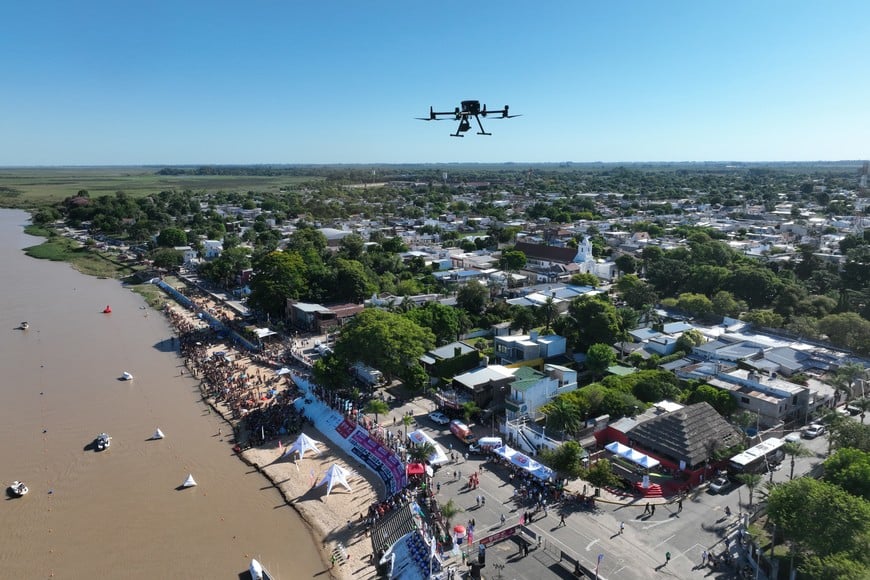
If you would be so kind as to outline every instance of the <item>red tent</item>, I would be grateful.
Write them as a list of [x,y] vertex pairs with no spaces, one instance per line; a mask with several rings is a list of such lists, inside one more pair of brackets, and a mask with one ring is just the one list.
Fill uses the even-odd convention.
[[407,465],[406,469],[407,475],[421,475],[425,473],[425,466],[420,463],[412,463]]

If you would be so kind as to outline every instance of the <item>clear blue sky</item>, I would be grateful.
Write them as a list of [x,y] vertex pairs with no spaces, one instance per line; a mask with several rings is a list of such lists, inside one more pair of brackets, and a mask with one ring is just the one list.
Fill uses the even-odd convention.
[[[870,4],[867,0],[605,1],[395,2],[373,1],[266,0],[4,1],[0,13],[0,165],[484,162],[746,160],[833,160],[870,158]],[[430,107],[450,111],[462,99],[478,99],[495,109],[507,104],[523,117],[484,123],[493,136],[450,137],[454,122],[416,122]]]

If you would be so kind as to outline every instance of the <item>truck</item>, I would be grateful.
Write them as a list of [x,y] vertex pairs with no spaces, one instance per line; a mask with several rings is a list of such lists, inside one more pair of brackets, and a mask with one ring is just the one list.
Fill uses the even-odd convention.
[[459,440],[466,444],[470,444],[474,443],[476,439],[468,426],[459,420],[453,420],[450,424],[449,429]]
[[378,370],[368,366],[361,362],[356,362],[352,368],[352,375],[370,387],[376,387],[382,385],[384,382],[383,374]]

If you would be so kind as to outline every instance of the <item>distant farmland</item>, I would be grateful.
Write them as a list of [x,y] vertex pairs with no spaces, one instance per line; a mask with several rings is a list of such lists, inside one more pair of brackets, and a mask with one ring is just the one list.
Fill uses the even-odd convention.
[[0,207],[26,208],[54,203],[85,189],[93,197],[112,194],[121,190],[134,198],[156,193],[165,190],[191,190],[197,192],[238,191],[278,192],[281,188],[307,181],[319,180],[319,177],[277,176],[231,176],[157,175],[158,167],[59,167],[29,168],[0,168]]

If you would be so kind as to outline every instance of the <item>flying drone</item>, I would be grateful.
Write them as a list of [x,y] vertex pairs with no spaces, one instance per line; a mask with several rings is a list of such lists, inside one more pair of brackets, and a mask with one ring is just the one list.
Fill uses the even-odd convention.
[[503,109],[497,110],[487,110],[485,103],[482,108],[480,102],[476,100],[466,100],[461,102],[461,107],[457,107],[451,112],[437,112],[430,106],[429,117],[420,117],[416,119],[427,121],[440,120],[439,116],[452,116],[454,120],[459,121],[459,125],[455,133],[450,136],[459,137],[464,137],[463,133],[471,129],[470,117],[475,118],[479,127],[478,135],[491,135],[491,133],[485,132],[482,125],[481,117],[487,117],[487,115],[499,115],[494,118],[511,118],[521,116],[509,114],[509,108],[506,104]]

